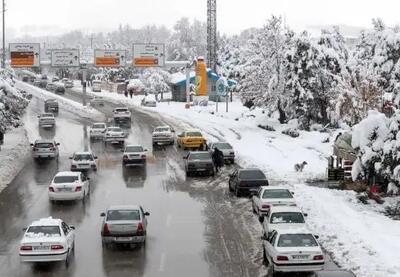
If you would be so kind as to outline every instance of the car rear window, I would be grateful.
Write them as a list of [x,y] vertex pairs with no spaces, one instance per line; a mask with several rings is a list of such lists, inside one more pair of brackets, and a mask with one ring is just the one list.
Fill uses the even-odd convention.
[[268,189],[263,192],[262,198],[275,198],[279,199],[288,198],[293,198],[293,196],[290,192],[289,190],[285,189]]
[[278,213],[273,213],[271,216],[270,223],[276,224],[283,223],[305,223],[304,218],[302,214],[298,212],[276,212]]
[[129,220],[133,220],[135,221],[140,220],[140,214],[139,210],[109,210],[107,214],[107,221]]
[[37,148],[53,148],[54,146],[54,144],[52,143],[36,143],[35,146]]
[[261,180],[267,179],[266,178],[263,172],[259,170],[242,170],[244,171],[240,171],[239,176],[240,179]]
[[115,132],[122,132],[122,129],[118,127],[110,127],[109,129],[108,127],[108,131]]
[[74,155],[73,159],[76,161],[84,160],[88,160],[93,161],[93,156],[90,154],[77,154],[75,155]]
[[164,128],[157,128],[156,127],[155,132],[167,132],[171,130],[167,127],[162,127]]
[[27,231],[26,235],[30,237],[34,237],[41,236],[39,237],[45,236],[49,237],[50,236],[61,236],[60,230],[59,226],[30,226]]
[[232,149],[232,146],[228,143],[216,143],[215,146],[215,148],[217,148],[221,150]]
[[105,128],[105,124],[95,124],[91,127],[94,129],[104,129]]
[[55,177],[53,182],[58,184],[59,183],[72,183],[79,180],[78,176],[57,176]]
[[189,157],[190,160],[207,160],[211,159],[211,155],[208,153],[191,153]]
[[200,137],[203,135],[199,132],[188,132],[187,131],[186,136],[191,137]]
[[126,108],[119,108],[114,110],[117,112],[126,112],[129,110]]
[[144,150],[142,146],[127,146],[125,150],[125,152],[143,152]]
[[280,247],[315,247],[319,245],[311,234],[282,234],[279,238],[277,246]]

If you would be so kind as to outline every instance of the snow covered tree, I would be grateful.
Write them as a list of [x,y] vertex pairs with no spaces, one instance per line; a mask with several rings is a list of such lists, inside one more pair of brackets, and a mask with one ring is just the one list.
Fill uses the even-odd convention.
[[155,68],[148,68],[150,69],[146,69],[141,77],[141,80],[145,87],[145,91],[150,94],[158,95],[160,94],[162,100],[164,92],[165,93],[170,92],[170,88],[169,84],[171,79],[171,75],[167,72],[161,69]]

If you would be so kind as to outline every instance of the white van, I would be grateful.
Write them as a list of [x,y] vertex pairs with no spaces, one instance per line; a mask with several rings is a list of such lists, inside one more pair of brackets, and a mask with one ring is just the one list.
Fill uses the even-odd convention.
[[92,83],[92,92],[101,92],[101,81],[99,80],[93,80]]

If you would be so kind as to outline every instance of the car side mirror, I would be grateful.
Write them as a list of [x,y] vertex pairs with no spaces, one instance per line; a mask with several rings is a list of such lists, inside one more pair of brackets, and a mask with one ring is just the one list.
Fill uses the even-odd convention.
[[146,216],[150,216],[150,213],[149,212],[145,212],[144,215]]
[[268,236],[265,234],[264,233],[261,237],[261,241],[262,240],[268,241]]
[[104,212],[100,214],[101,217],[105,217],[106,215]]
[[71,225],[68,227],[73,230],[75,230],[75,226]]
[[307,213],[303,213],[303,216],[307,217],[309,215]]
[[22,229],[25,233],[27,229],[27,227],[24,227],[24,228]]
[[61,145],[59,144],[61,143],[56,143],[57,146]]
[[319,239],[319,235],[315,235],[313,236],[317,239]]

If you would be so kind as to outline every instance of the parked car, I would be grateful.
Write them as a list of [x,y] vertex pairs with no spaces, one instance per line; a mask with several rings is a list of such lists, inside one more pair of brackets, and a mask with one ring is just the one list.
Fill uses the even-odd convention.
[[59,80],[60,79],[56,76],[54,76],[53,78],[52,76],[52,80],[53,84],[54,82],[58,82]]
[[106,247],[110,244],[116,244],[120,243],[125,244],[134,244],[145,245],[147,233],[147,227],[148,223],[146,217],[150,215],[149,212],[145,212],[141,206],[137,205],[127,205],[125,206],[111,206],[103,213],[101,213],[103,220],[101,229],[102,245]]
[[95,96],[91,98],[90,103],[91,106],[104,106],[104,98],[100,96]]
[[42,80],[34,80],[33,83],[34,86],[40,87],[41,81]]
[[321,270],[323,271],[314,272],[312,276],[310,277],[356,277],[356,276],[353,272],[344,270]]
[[205,140],[201,132],[197,130],[192,130],[188,131],[185,131],[181,133],[177,136],[177,144],[179,148],[182,147],[183,149],[192,148],[199,148],[205,141]]
[[262,221],[264,216],[267,215],[271,207],[276,206],[297,206],[292,192],[287,189],[287,188],[279,186],[262,186],[256,191],[252,197],[252,208],[255,213],[259,216],[260,221]]
[[169,144],[173,145],[175,140],[175,131],[169,126],[158,126],[153,130],[152,137],[152,142],[153,146],[157,144]]
[[114,122],[119,123],[126,123],[131,121],[131,113],[127,107],[118,107],[113,110],[113,116]]
[[156,107],[157,105],[157,101],[154,99],[150,97],[145,97],[141,100],[141,104],[142,106],[151,107]]
[[19,255],[22,262],[35,262],[33,263],[48,262],[65,261],[67,266],[74,251],[75,245],[75,227],[71,225],[67,225],[63,220],[50,218],[43,218],[33,222],[28,226],[20,243]]
[[74,86],[74,82],[71,80],[66,79],[68,80],[64,81],[64,84],[65,88],[73,88]]
[[84,201],[86,196],[88,196],[90,192],[90,188],[89,179],[86,175],[81,172],[64,171],[66,172],[60,172],[56,174],[51,183],[48,190],[48,193],[50,201],[61,201],[80,200]]
[[58,113],[59,109],[59,105],[56,99],[46,99],[44,103],[44,109],[46,113],[51,112]]
[[51,113],[44,113],[38,116],[39,120],[39,127],[46,128],[51,128],[55,127],[55,118],[53,114]]
[[23,82],[29,82],[29,76],[23,76],[22,79]]
[[64,85],[60,84],[57,84],[55,89],[54,90],[55,93],[58,94],[65,94],[65,89]]
[[263,259],[266,265],[269,265],[272,269],[273,274],[281,272],[310,272],[322,270],[325,262],[325,258],[321,248],[314,235],[307,229],[286,229],[288,230],[273,231],[269,237],[263,235]]
[[90,127],[89,136],[90,134],[90,139],[104,139],[105,134],[107,129],[107,127],[106,123],[95,123]]
[[123,152],[123,161],[122,159],[123,166],[138,165],[146,165],[147,156],[148,150],[139,145],[127,145],[124,150],[120,150]]
[[300,209],[296,206],[271,206],[269,213],[265,217],[263,223],[263,229],[265,234],[270,235],[271,232],[275,230],[288,229],[294,229],[305,228],[306,226],[305,218],[307,214],[302,213]]
[[235,193],[238,197],[242,195],[249,195],[253,191],[258,191],[259,187],[264,186],[268,186],[269,184],[267,179],[263,172],[259,169],[255,168],[247,168],[245,169],[236,169],[233,173],[229,175],[229,190]]
[[185,162],[185,166],[186,176],[191,176],[192,174],[199,173],[205,173],[211,175],[209,176],[214,176],[215,174],[214,165],[211,154],[209,152],[205,151],[190,151],[184,158]]
[[125,134],[123,130],[119,127],[108,127],[106,130],[104,138],[104,143],[106,144],[109,142],[113,144],[119,144],[123,145],[125,141]]
[[225,161],[228,161],[232,163],[233,164],[235,160],[235,153],[233,148],[232,145],[226,142],[214,142],[209,144],[209,150],[213,153],[215,148],[217,148],[221,151],[222,151],[224,158]]
[[90,170],[97,171],[97,164],[96,159],[97,161],[97,156],[94,156],[92,152],[88,151],[84,152],[76,152],[70,157],[71,161],[71,171],[86,171]]
[[61,144],[54,142],[56,141],[48,140],[44,140],[40,139],[42,140],[37,140],[33,143],[31,143],[32,149],[32,155],[34,159],[43,159],[45,158],[58,159],[59,155],[59,151],[58,146]]
[[93,80],[92,83],[92,92],[100,92],[102,91],[101,86],[101,81],[97,80]]
[[55,91],[55,90],[57,87],[57,85],[53,83],[48,83],[46,86],[46,90],[51,91]]

